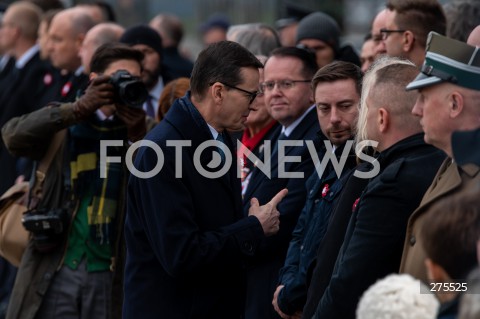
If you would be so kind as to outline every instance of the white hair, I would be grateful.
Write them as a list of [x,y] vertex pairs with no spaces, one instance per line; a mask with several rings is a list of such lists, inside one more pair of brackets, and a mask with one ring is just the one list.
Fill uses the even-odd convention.
[[391,274],[375,283],[366,290],[361,298],[356,311],[357,319],[436,319],[437,313],[439,306],[439,302],[436,298],[422,282],[407,274]]
[[368,140],[369,138],[367,135],[367,120],[368,106],[366,102],[370,91],[373,86],[376,82],[377,78],[377,72],[381,69],[388,66],[393,64],[397,64],[414,65],[413,63],[407,60],[402,59],[394,57],[383,56],[375,61],[368,71],[365,74],[363,79],[361,97],[359,105],[360,105],[359,116],[357,126],[356,142],[358,143],[364,140]]

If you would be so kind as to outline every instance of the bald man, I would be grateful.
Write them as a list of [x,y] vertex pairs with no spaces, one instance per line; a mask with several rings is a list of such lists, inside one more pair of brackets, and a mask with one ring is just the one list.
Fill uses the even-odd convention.
[[84,10],[80,8],[73,8],[64,10],[55,15],[51,23],[48,33],[49,38],[48,45],[48,51],[53,66],[59,69],[62,69],[69,73],[68,80],[60,89],[55,99],[62,102],[67,102],[74,101],[82,89],[84,89],[88,81],[88,77],[82,73],[83,71],[79,51],[88,30],[94,26],[94,23],[90,16],[86,14]]
[[[52,83],[44,80],[48,70],[46,63],[40,59],[39,48],[36,43],[37,37],[37,30],[40,22],[41,12],[40,8],[30,2],[20,1],[9,6],[3,18],[0,38],[1,46],[15,58],[16,62],[9,74],[4,77],[0,84],[0,128],[13,117],[19,116],[33,111],[40,107],[38,103],[44,101],[45,92],[51,87]],[[13,185],[17,176],[24,174],[26,169],[17,168],[17,160],[8,153],[2,141],[0,141],[0,165],[1,169],[0,188],[0,194],[5,192],[9,187]]]
[[164,14],[159,14],[150,21],[150,27],[156,30],[162,38],[163,54],[163,66],[165,75],[170,79],[174,79],[180,77],[190,77],[193,67],[193,63],[179,53],[179,46],[183,36],[183,26],[181,21],[177,16]]
[[90,62],[95,50],[103,44],[107,43],[118,42],[125,29],[121,26],[115,23],[100,23],[92,28],[86,33],[85,38],[80,49],[79,53],[81,60],[83,71],[86,75],[90,73]]

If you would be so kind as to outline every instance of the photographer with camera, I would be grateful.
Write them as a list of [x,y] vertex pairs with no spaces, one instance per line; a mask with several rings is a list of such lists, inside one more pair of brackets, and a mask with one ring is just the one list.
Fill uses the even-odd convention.
[[23,225],[33,234],[22,260],[8,310],[7,318],[119,318],[122,305],[123,247],[124,200],[127,172],[121,163],[109,163],[106,169],[107,178],[100,178],[100,141],[105,140],[125,140],[124,146],[109,147],[108,156],[123,156],[129,144],[144,137],[148,125],[145,114],[141,107],[148,93],[139,78],[141,74],[143,53],[121,44],[106,44],[97,49],[91,63],[90,84],[83,95],[74,103],[51,104],[44,108],[9,121],[2,130],[2,136],[10,152],[17,156],[25,156],[38,161],[43,158],[55,134],[66,128],[66,135],[49,168],[45,177],[41,199],[37,207],[24,215]]

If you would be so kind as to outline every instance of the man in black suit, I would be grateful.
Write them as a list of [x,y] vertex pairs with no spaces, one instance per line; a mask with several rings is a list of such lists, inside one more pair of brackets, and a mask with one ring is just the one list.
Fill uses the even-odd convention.
[[92,19],[82,8],[73,8],[64,10],[55,15],[51,23],[48,33],[49,38],[48,47],[49,56],[53,66],[58,69],[68,72],[67,81],[63,83],[60,89],[54,97],[53,101],[68,102],[73,102],[86,87],[88,82],[88,76],[83,73],[79,52],[87,31],[95,25]]
[[[335,259],[335,265],[328,284],[322,291],[318,291],[320,298],[313,318],[330,318],[353,319],[358,301],[363,292],[376,281],[391,273],[397,272],[399,268],[408,219],[420,202],[445,155],[424,142],[422,128],[418,120],[411,113],[417,95],[405,91],[404,87],[419,73],[413,63],[397,59],[387,58],[378,61],[365,79],[359,123],[359,140],[369,139],[377,142],[376,148],[379,153],[377,160],[378,167],[371,170],[372,179],[368,183],[353,208],[348,204],[350,218],[341,249]],[[309,287],[313,288],[319,283],[313,279]],[[318,259],[318,263],[331,262]],[[331,223],[328,227],[338,227]]]
[[[3,78],[7,75],[15,63],[14,58],[10,56],[3,46],[1,39],[0,42],[0,85],[1,87],[1,82]],[[0,4],[0,26],[2,25],[2,20],[5,12],[7,8],[7,6],[3,4]],[[2,30],[1,26],[0,28],[0,38],[2,37],[1,34]]]
[[[26,2],[18,2],[9,6],[3,18],[0,39],[2,48],[11,55],[15,61],[10,70],[1,81],[0,100],[0,128],[11,118],[31,112],[42,106],[37,103],[42,99],[44,92],[50,88],[51,82],[45,83],[44,78],[48,71],[47,66],[39,57],[39,48],[36,44],[38,26],[40,22],[41,11],[36,5]],[[5,192],[14,182],[19,172],[16,171],[16,160],[6,151],[2,140],[0,146],[0,166],[2,170],[2,177],[0,181],[0,193]]]
[[[250,210],[250,200],[255,197],[262,203],[265,203],[282,188],[288,188],[289,193],[278,207],[280,214],[281,225],[279,233],[262,241],[259,246],[255,255],[250,260],[247,276],[247,300],[245,313],[246,319],[263,318],[278,318],[271,303],[278,279],[278,271],[283,265],[292,233],[305,202],[306,196],[305,181],[313,171],[314,165],[305,141],[313,141],[315,145],[321,140],[318,134],[320,130],[313,99],[313,93],[310,86],[310,82],[317,69],[314,57],[308,52],[302,49],[291,47],[275,49],[265,64],[264,81],[260,86],[265,95],[265,102],[271,116],[281,124],[272,144],[270,177],[263,173],[258,166],[252,171],[252,175],[244,196],[244,216]],[[298,146],[291,146],[292,141],[298,141]],[[290,178],[291,173],[299,175],[295,178]],[[300,157],[292,161],[293,156]]]
[[[36,44],[37,32],[40,21],[41,13],[40,9],[31,3],[19,2],[11,5],[4,16],[2,24],[2,42],[4,47],[8,48],[16,60],[15,68],[9,74],[5,85],[0,92],[0,127],[12,118],[34,111],[53,101],[68,102],[73,102],[85,87],[88,81],[88,77],[82,73],[81,62],[78,54],[79,46],[86,32],[93,24],[91,18],[77,8],[65,10],[57,14],[53,19],[49,31],[49,50],[51,61],[54,67],[68,71],[71,75],[65,83],[56,83],[52,77],[48,78],[49,68],[46,62],[40,59],[39,48]],[[17,161],[5,150],[2,142],[0,146],[0,164],[3,174],[0,180],[0,192],[2,193],[14,183],[16,177],[20,175],[28,175],[31,169],[29,164],[24,161]]]
[[[243,128],[253,101],[257,94],[259,74],[258,69],[263,66],[253,55],[240,45],[233,42],[223,41],[210,46],[200,53],[193,70],[191,80],[191,91],[184,97],[176,101],[167,115],[145,138],[150,145],[138,151],[134,166],[141,172],[152,173],[142,177],[135,173],[129,179],[125,232],[127,255],[125,274],[125,300],[123,314],[124,318],[199,318],[210,319],[241,318],[244,304],[244,261],[246,256],[253,255],[258,244],[265,236],[273,235],[279,229],[277,205],[286,193],[286,189],[281,191],[266,205],[260,207],[257,200],[253,199],[248,218],[243,216],[241,203],[240,182],[236,174],[237,168],[231,164],[233,144],[227,130],[239,130]],[[164,165],[156,172],[151,170],[157,169],[159,150],[164,154]],[[207,143],[215,143],[214,152],[199,149]],[[215,166],[219,171],[211,171]]]

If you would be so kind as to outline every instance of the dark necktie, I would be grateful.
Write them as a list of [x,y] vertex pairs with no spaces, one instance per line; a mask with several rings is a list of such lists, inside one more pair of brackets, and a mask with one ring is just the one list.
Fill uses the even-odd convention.
[[278,138],[275,144],[274,143],[274,147],[271,154],[273,155],[274,154],[276,155],[278,152],[279,142],[282,140],[286,140],[289,138],[283,133],[281,133]]
[[155,109],[153,105],[153,99],[151,95],[148,96],[146,103],[146,110],[145,110],[147,115],[153,118],[155,118]]

